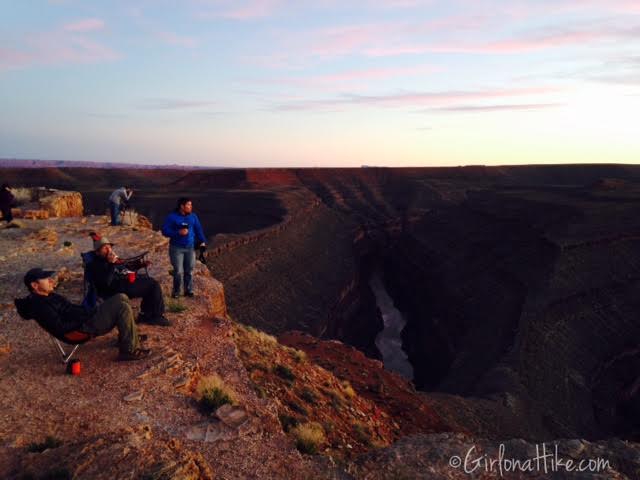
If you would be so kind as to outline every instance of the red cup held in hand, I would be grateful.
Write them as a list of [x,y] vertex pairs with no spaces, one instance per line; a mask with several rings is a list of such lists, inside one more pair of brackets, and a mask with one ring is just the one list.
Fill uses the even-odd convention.
[[131,271],[127,273],[128,282],[130,283],[134,283],[136,278],[136,272]]

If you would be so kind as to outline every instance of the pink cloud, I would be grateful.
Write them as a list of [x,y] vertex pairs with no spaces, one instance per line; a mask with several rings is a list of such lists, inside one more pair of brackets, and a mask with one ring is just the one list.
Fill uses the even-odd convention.
[[89,18],[66,24],[61,29],[68,32],[87,32],[99,30],[103,29],[105,25],[101,19],[93,18]]
[[373,48],[366,50],[365,54],[374,57],[429,53],[467,53],[490,54],[508,54],[540,50],[575,45],[582,45],[592,42],[610,39],[640,36],[634,29],[612,28],[600,28],[598,29],[572,29],[544,32],[539,34],[490,42],[486,42],[482,44],[448,43],[421,45],[403,45],[392,47]]
[[167,31],[157,31],[156,36],[162,41],[170,45],[189,48],[194,48],[198,46],[198,41],[193,37],[187,36],[183,36]]
[[21,68],[27,65],[32,61],[32,57],[27,53],[22,51],[4,48],[0,48],[0,70],[5,70],[17,68]]
[[215,2],[218,3],[226,3],[226,6],[220,6],[212,10],[208,10],[200,11],[196,16],[201,19],[222,18],[226,18],[236,20],[249,20],[267,17],[275,13],[284,2],[281,0],[246,0],[243,2]]
[[71,32],[62,28],[54,31],[34,33],[27,36],[19,48],[4,49],[0,50],[0,70],[31,67],[31,66],[71,64],[86,64],[104,62],[117,60],[121,56],[109,47],[91,39],[81,32]]

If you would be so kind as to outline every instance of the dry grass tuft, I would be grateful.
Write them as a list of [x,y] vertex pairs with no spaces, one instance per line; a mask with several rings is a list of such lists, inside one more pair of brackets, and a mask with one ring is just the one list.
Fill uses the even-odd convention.
[[341,384],[342,390],[344,394],[346,397],[351,399],[355,397],[356,396],[356,392],[355,391],[351,385],[347,380],[344,380]]
[[311,422],[299,425],[292,429],[291,432],[296,439],[296,448],[302,453],[313,454],[317,453],[322,444],[326,441],[323,426],[316,422]]
[[205,412],[210,413],[214,411],[221,406],[225,404],[233,404],[237,402],[237,396],[233,390],[225,384],[225,383],[218,375],[214,374],[206,377],[201,378],[196,389],[196,397],[201,407]]

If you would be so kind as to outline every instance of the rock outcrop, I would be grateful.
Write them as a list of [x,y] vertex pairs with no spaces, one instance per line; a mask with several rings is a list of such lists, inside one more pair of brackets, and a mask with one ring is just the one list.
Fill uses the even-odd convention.
[[21,188],[13,189],[14,195],[18,203],[18,207],[12,209],[12,213],[16,218],[37,219],[46,219],[52,217],[58,218],[67,217],[81,217],[84,212],[83,202],[81,193],[73,191],[69,191],[40,187],[34,188]]

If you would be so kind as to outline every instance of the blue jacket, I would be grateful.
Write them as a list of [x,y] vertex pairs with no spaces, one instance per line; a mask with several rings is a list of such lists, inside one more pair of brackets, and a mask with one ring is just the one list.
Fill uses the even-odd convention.
[[[173,212],[166,217],[162,229],[162,234],[170,239],[170,244],[176,246],[184,248],[194,248],[195,244],[194,241],[201,243],[207,243],[199,220],[196,214],[192,213],[186,216],[177,212]],[[179,234],[179,230],[183,228],[183,224],[187,224],[188,233],[185,237]]]

